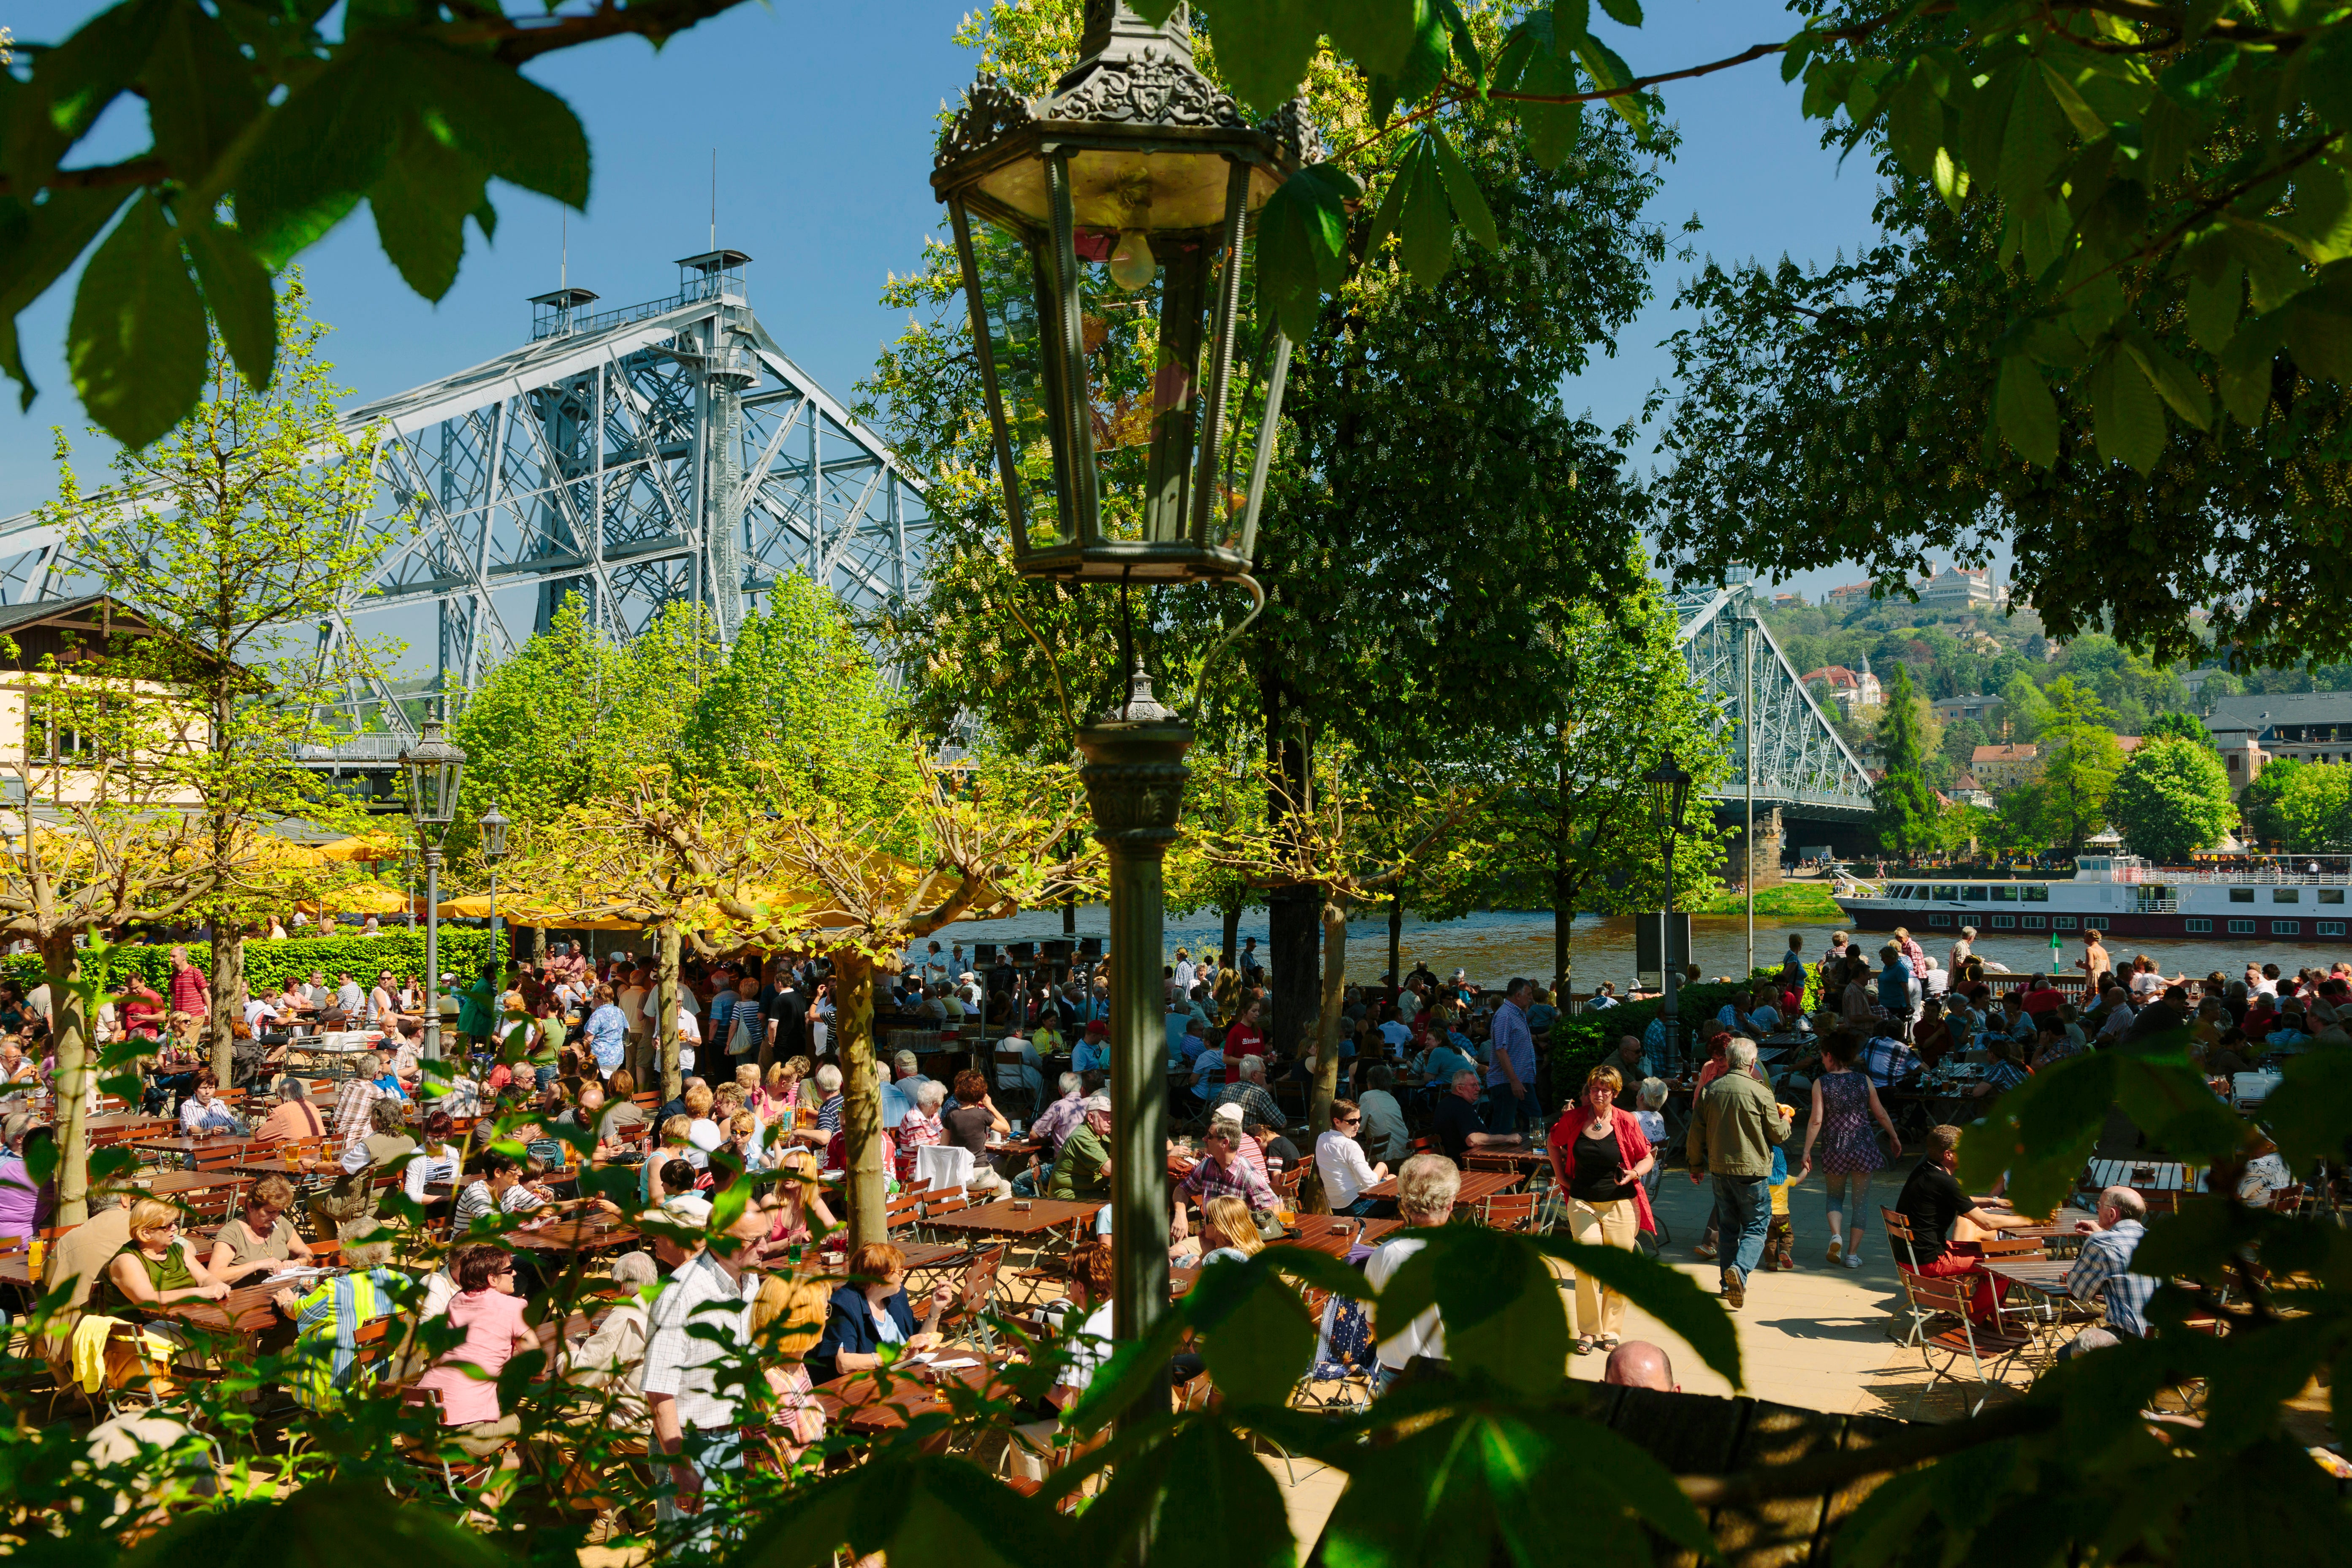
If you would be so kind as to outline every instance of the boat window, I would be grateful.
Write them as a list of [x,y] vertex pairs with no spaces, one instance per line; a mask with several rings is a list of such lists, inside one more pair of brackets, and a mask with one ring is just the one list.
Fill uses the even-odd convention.
[[1912,897],[1913,891],[1911,885],[1896,885],[1892,888],[1890,895],[1894,900],[1907,900]]
[[2009,902],[2019,902],[2020,889],[2014,885],[1997,885],[1991,890],[1991,901]]
[[2347,901],[2345,889],[2319,889],[2316,894],[2317,901],[2321,904],[2343,904]]
[[1935,885],[1933,894],[1934,898],[1938,900],[1956,901],[1961,898],[1961,889],[1957,885]]
[[2273,903],[2288,904],[2299,902],[2301,889],[2290,887],[2278,887],[2272,889],[2272,900]]
[[2049,901],[2050,890],[2048,885],[2035,884],[2025,885],[2022,890],[2024,902],[2045,903]]
[[1966,888],[1963,895],[1966,901],[1988,901],[1989,890],[1984,885],[1972,885]]
[[2229,901],[2235,903],[2251,903],[2254,901],[2254,890],[2251,888],[2234,888],[2228,889]]

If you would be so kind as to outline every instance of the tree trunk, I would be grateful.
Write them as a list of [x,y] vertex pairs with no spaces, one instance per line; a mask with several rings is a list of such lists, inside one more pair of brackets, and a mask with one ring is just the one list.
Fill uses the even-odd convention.
[[1571,963],[1572,931],[1578,887],[1570,874],[1564,851],[1556,849],[1554,866],[1554,975],[1555,1004],[1565,1013],[1572,979]]
[[[678,1007],[678,980],[681,947],[680,931],[674,921],[657,927],[656,978],[657,1052],[665,1100],[676,1100],[682,1091],[679,1063]],[[698,1056],[698,1066],[707,1079],[710,1064],[702,1058],[712,1048],[707,1042]]]
[[1388,923],[1388,952],[1387,984],[1401,988],[1402,976],[1401,952],[1403,910],[1402,891],[1399,889],[1391,892]]
[[228,925],[216,917],[213,923],[206,1033],[215,1076],[224,1094],[231,1093],[234,1079],[235,1025],[242,1020],[247,1001],[245,970],[245,935],[243,928]]
[[[1292,1054],[1304,1047],[1305,1026],[1315,1007],[1318,990],[1317,950],[1319,896],[1314,889],[1283,889],[1268,898],[1269,930],[1268,952],[1270,1014],[1267,1031],[1269,1047]],[[1286,842],[1296,832],[1294,810],[1307,800],[1310,759],[1304,741],[1289,725],[1281,692],[1270,672],[1263,681],[1269,760],[1277,773],[1278,786],[1269,790],[1268,816],[1278,839]]]
[[874,960],[864,952],[846,948],[834,954],[836,1048],[844,1073],[842,1121],[845,1135],[850,1247],[887,1240],[887,1186],[876,1048],[873,1035]]
[[1223,908],[1221,911],[1223,919],[1221,939],[1220,962],[1223,968],[1238,970],[1239,926],[1244,905],[1236,901]]
[[[1329,1128],[1331,1105],[1337,1092],[1339,1058],[1338,1047],[1343,1018],[1348,917],[1346,903],[1337,896],[1327,896],[1320,904],[1319,913],[1323,950],[1319,1017],[1316,1042],[1317,1068],[1309,1108],[1309,1138],[1318,1138]],[[1319,1181],[1310,1184],[1319,1190]]]
[[78,1226],[89,1217],[88,1172],[89,1143],[85,1112],[89,1073],[91,1069],[88,1022],[83,1012],[83,998],[73,987],[80,973],[81,954],[70,936],[44,938],[40,945],[56,1021],[54,1039],[56,1104],[55,1120],[58,1146],[57,1226]]

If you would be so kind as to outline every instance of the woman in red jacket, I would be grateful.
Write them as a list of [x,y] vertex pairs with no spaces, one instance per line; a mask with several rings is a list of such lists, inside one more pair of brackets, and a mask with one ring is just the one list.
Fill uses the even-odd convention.
[[[1655,1223],[1643,1181],[1656,1160],[1634,1117],[1614,1105],[1623,1080],[1613,1068],[1601,1064],[1589,1073],[1579,1101],[1569,1106],[1549,1133],[1549,1150],[1555,1183],[1564,1196],[1570,1235],[1579,1242],[1634,1249],[1639,1233],[1655,1231]],[[1619,1342],[1625,1299],[1593,1278],[1590,1269],[1577,1269],[1577,1352],[1615,1349]]]

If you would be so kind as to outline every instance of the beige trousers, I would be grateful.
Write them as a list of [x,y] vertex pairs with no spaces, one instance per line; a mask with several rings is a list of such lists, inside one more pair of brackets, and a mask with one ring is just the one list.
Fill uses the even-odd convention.
[[[1634,1202],[1627,1198],[1596,1205],[1570,1198],[1567,1203],[1568,1224],[1572,1239],[1583,1245],[1600,1244],[1628,1250],[1635,1247],[1638,1222]],[[1578,1269],[1576,1277],[1576,1327],[1579,1336],[1619,1335],[1625,1309],[1625,1297],[1603,1288],[1587,1270]]]

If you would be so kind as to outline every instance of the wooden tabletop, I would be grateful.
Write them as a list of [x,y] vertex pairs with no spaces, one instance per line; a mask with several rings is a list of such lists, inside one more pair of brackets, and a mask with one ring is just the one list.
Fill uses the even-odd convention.
[[[1017,1237],[1033,1237],[1062,1226],[1091,1221],[1105,1204],[1098,1201],[1068,1201],[1040,1198],[1033,1200],[1001,1199],[950,1214],[927,1216],[924,1224],[932,1228]],[[1026,1204],[1026,1212],[1016,1212],[1015,1204]]]
[[2041,1258],[2015,1258],[2011,1259],[1988,1259],[1985,1264],[1985,1271],[1999,1279],[2043,1294],[2065,1294],[2067,1279],[2073,1265],[2069,1260]]
[[[1460,1185],[1455,1203],[1459,1205],[1473,1205],[1498,1194],[1517,1184],[1522,1178],[1518,1173],[1465,1171],[1460,1173]],[[1399,1195],[1397,1178],[1393,1175],[1379,1184],[1364,1189],[1364,1195],[1381,1199],[1395,1200]]]
[[244,1172],[236,1170],[169,1171],[129,1178],[126,1184],[153,1194],[163,1195],[244,1184],[249,1178]]
[[221,1301],[194,1301],[162,1308],[152,1315],[172,1318],[216,1333],[256,1336],[276,1325],[292,1326],[273,1303],[277,1294],[289,1286],[282,1283],[264,1283],[234,1289]]
[[2158,1161],[2095,1159],[2088,1163],[2088,1172],[2094,1187],[2128,1186],[2158,1191],[2185,1191],[2189,1189],[2188,1168],[2183,1163]]
[[[894,1243],[904,1255],[906,1268],[909,1274],[943,1266],[969,1257],[971,1248],[943,1244]],[[803,1258],[800,1268],[807,1278],[845,1282],[848,1280],[845,1253],[838,1250],[828,1249],[811,1258]]]
[[29,1289],[32,1282],[29,1268],[29,1254],[24,1250],[0,1256],[0,1285],[13,1286]]
[[138,1112],[120,1111],[96,1115],[85,1119],[84,1127],[89,1131],[109,1131],[144,1128],[162,1130],[176,1125],[168,1118]]
[[[867,1436],[904,1428],[917,1415],[946,1412],[950,1408],[932,1384],[905,1372],[885,1374],[866,1372],[847,1373],[815,1389],[834,1429]],[[989,1392],[1001,1375],[978,1352],[949,1349],[939,1352],[947,1360],[970,1356],[981,1364],[936,1374],[940,1384],[951,1382],[976,1392]]]
[[1403,1227],[1402,1219],[1339,1218],[1328,1215],[1308,1214],[1297,1216],[1299,1236],[1269,1242],[1267,1246],[1303,1247],[1344,1258],[1356,1245],[1377,1246],[1386,1236]]
[[558,1220],[538,1228],[508,1232],[502,1239],[507,1245],[544,1252],[598,1251],[636,1247],[642,1238],[639,1232],[632,1226],[619,1224],[603,1225],[589,1221]]
[[1013,1157],[1024,1159],[1029,1155],[1042,1152],[1044,1145],[1042,1141],[1025,1136],[989,1143],[984,1150],[987,1155],[997,1158]]
[[254,1145],[253,1140],[226,1135],[200,1137],[175,1134],[150,1137],[133,1136],[122,1141],[130,1147],[138,1150],[191,1159],[201,1153],[230,1152],[239,1154],[247,1153]]

